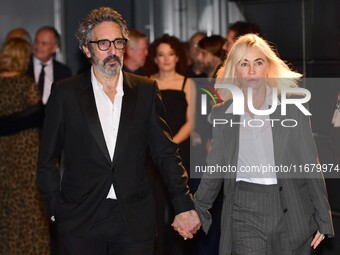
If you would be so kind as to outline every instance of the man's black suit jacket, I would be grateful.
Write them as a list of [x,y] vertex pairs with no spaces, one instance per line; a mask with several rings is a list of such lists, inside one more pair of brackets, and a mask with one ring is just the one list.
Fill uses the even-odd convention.
[[[110,159],[97,111],[91,80],[91,72],[54,84],[50,98],[46,108],[46,115],[42,134],[38,165],[38,184],[48,209],[49,215],[54,215],[60,230],[80,236],[86,233],[91,226],[101,205],[106,198],[112,182],[125,220],[132,237],[137,240],[149,240],[155,236],[155,202],[145,165],[146,152],[149,145],[154,162],[159,168],[169,190],[176,213],[194,209],[187,185],[187,175],[181,164],[178,154],[178,146],[171,141],[170,131],[165,121],[165,113],[156,83],[146,78],[123,72],[123,87],[124,93],[116,147],[113,160]],[[65,159],[64,171],[61,181],[58,172],[57,162],[63,151]]]
[[[67,66],[55,60],[53,60],[53,80],[54,82],[58,81],[71,77],[72,74],[71,69]],[[35,79],[34,75],[33,58],[31,58],[31,60],[29,64],[28,69],[26,73],[28,75],[34,79]]]

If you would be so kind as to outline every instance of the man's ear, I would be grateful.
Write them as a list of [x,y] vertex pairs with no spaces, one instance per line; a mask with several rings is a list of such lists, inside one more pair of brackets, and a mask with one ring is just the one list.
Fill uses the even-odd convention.
[[53,54],[57,54],[56,53],[59,47],[58,44],[54,44],[53,49]]
[[126,47],[123,52],[124,54],[130,56],[132,53],[132,49],[127,47]]
[[91,53],[87,46],[83,45],[82,47],[83,51],[89,59],[90,57],[91,59]]

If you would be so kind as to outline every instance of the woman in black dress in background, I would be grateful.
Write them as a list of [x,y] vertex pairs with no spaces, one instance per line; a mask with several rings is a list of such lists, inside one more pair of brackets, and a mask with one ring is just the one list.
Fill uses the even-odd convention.
[[190,156],[189,149],[190,144],[189,139],[191,126],[190,122],[193,110],[194,104],[191,103],[195,97],[193,88],[191,80],[185,76],[186,62],[184,51],[181,43],[175,36],[164,35],[157,39],[151,44],[149,53],[148,70],[150,78],[157,81],[161,94],[164,106],[167,113],[167,121],[171,129],[174,141],[180,145],[180,153],[184,165],[188,171],[189,169]]

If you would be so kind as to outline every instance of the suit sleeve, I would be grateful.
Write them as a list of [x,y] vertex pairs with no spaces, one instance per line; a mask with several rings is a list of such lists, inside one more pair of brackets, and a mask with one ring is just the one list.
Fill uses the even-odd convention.
[[166,122],[165,111],[162,103],[160,94],[156,82],[153,87],[153,102],[149,128],[148,139],[152,158],[159,170],[167,186],[176,214],[194,209],[192,198],[189,192],[189,189],[187,185],[188,177],[187,173],[182,164],[178,151],[178,145],[173,142],[169,128]]
[[[212,220],[209,210],[212,207],[215,200],[220,191],[223,180],[223,176],[219,176],[215,172],[213,177],[209,173],[205,173],[202,178],[199,186],[194,196],[195,208],[199,215],[203,230],[207,233],[210,227]],[[224,152],[222,143],[223,139],[220,127],[217,126],[212,128],[212,147],[207,157],[207,166],[217,166],[215,165],[224,166],[223,154],[220,152]],[[215,117],[217,108],[213,108],[212,115],[212,119],[216,118]]]
[[55,85],[53,85],[47,106],[45,112],[45,118],[41,136],[38,161],[38,174],[37,172],[38,187],[41,193],[47,210],[50,217],[54,215],[55,202],[60,194],[60,179],[59,168],[58,166],[62,148],[63,134],[63,117],[61,104],[59,98],[58,92]]
[[[312,203],[314,207],[315,212],[314,217],[318,225],[318,230],[322,233],[327,235],[330,237],[334,236],[334,231],[332,221],[331,211],[330,206],[328,200],[327,192],[325,182],[322,172],[313,171],[315,172],[305,173],[310,176],[306,176],[306,180]],[[300,162],[304,165],[310,166],[310,164],[319,164],[317,152],[311,129],[310,119],[306,116],[300,112],[299,122],[298,122],[300,126],[299,131],[299,142]]]

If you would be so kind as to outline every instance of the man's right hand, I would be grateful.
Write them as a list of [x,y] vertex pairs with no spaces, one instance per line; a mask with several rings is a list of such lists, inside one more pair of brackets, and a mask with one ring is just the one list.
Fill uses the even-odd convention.
[[194,234],[196,234],[199,229],[200,229],[201,224],[197,213],[194,209],[190,211],[184,212],[177,215],[176,215],[172,225],[175,231],[177,231],[185,240],[190,239],[192,239]]

